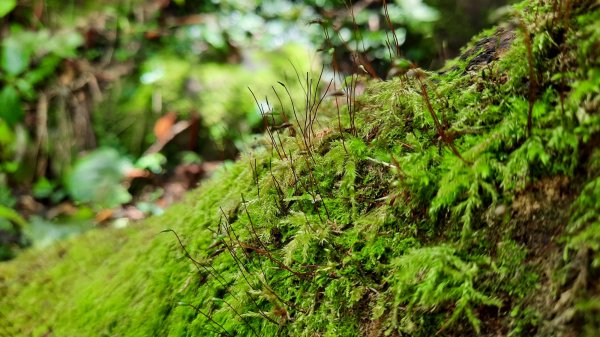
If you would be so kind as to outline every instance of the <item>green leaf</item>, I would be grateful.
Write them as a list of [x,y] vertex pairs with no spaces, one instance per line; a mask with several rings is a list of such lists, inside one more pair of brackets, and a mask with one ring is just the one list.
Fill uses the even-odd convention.
[[166,158],[163,154],[159,153],[154,153],[152,154],[144,155],[136,161],[135,165],[137,168],[144,169],[148,170],[156,174],[162,173],[164,165],[168,162]]
[[126,174],[133,166],[131,162],[126,158],[122,157],[117,151],[111,148],[105,148],[96,150],[77,161],[71,173],[67,176],[66,183],[68,192],[75,201],[82,203],[87,203],[98,208],[112,208],[131,201],[131,196],[122,184]]
[[62,59],[56,55],[46,55],[34,69],[31,69],[24,74],[23,75],[23,80],[32,86],[45,79],[52,75]]
[[47,48],[49,52],[61,58],[77,57],[76,49],[82,45],[84,41],[83,37],[78,32],[74,31],[65,31],[61,32],[58,32],[51,36],[45,47]]
[[34,184],[32,192],[35,198],[45,198],[50,197],[54,190],[55,190],[56,186],[55,184],[44,177],[42,177]]
[[[7,147],[13,143],[15,139],[15,135],[13,132],[11,127],[1,118],[0,119],[0,146],[2,146],[0,151],[0,155],[6,155],[8,151]],[[1,156],[0,159],[2,159]]]
[[0,206],[0,218],[3,218],[13,222],[23,228],[27,226],[27,224],[26,220],[19,215],[16,211],[8,207],[1,205]]
[[18,123],[22,121],[24,114],[22,107],[21,102],[20,96],[17,90],[9,85],[0,91],[0,119],[4,120],[9,126],[13,126]]
[[4,40],[2,47],[1,64],[3,70],[8,74],[14,76],[18,75],[27,69],[30,63],[31,50],[20,40],[13,38],[8,38]]
[[0,1],[0,18],[2,18],[8,14],[15,8],[17,4],[16,0],[4,0]]

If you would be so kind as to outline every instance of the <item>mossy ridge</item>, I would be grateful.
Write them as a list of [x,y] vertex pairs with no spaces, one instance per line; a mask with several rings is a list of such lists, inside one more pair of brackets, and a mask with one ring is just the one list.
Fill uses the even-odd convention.
[[[287,131],[281,133],[282,142],[292,161],[262,148],[245,155],[165,215],[124,231],[93,232],[54,248],[49,257],[33,251],[13,262],[0,266],[4,279],[0,285],[0,309],[7,334],[42,335],[48,332],[58,336],[85,333],[111,335],[223,335],[238,335],[349,336],[406,335],[410,336],[492,334],[519,336],[561,334],[573,329],[593,335],[600,327],[595,315],[600,298],[592,277],[598,274],[597,201],[598,157],[598,51],[599,11],[593,1],[578,1],[567,10],[550,1],[534,5],[520,4],[525,29],[514,28],[514,43],[498,60],[471,66],[472,57],[455,61],[455,68],[424,80],[433,108],[467,163],[459,159],[440,141],[416,80],[405,77],[370,84],[357,101],[357,136],[340,135],[334,126],[315,135],[310,151]],[[532,45],[538,84],[535,102],[529,102],[528,67],[523,31],[533,34]],[[166,226],[181,236],[186,250],[205,270],[186,257],[172,233],[157,234]],[[335,125],[335,108],[324,106],[320,117]],[[533,131],[527,136],[528,104],[533,104]],[[572,205],[572,219],[563,211]]]

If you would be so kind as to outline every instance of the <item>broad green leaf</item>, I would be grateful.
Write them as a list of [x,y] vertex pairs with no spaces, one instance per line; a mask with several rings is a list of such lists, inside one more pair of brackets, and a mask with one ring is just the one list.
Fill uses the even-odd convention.
[[49,52],[62,58],[77,57],[76,49],[82,45],[84,41],[83,37],[75,31],[64,31],[56,33],[51,37],[46,46]]
[[9,126],[13,126],[18,123],[22,121],[24,114],[22,107],[21,102],[20,96],[17,90],[13,86],[8,85],[0,91],[0,119],[4,120]]
[[1,18],[5,16],[11,12],[16,6],[17,5],[17,1],[15,0],[1,0],[0,3],[0,18]]
[[141,169],[146,169],[156,174],[160,174],[163,170],[163,166],[167,163],[167,159],[163,154],[159,153],[154,153],[152,154],[144,155],[136,161],[135,166]]
[[7,74],[15,76],[18,75],[27,69],[30,63],[31,50],[29,50],[23,41],[18,40],[15,38],[8,38],[3,41],[2,47],[1,64],[2,68]]
[[67,176],[66,185],[69,193],[74,200],[81,203],[87,203],[98,208],[112,208],[131,201],[131,196],[122,184],[124,178],[127,171],[133,167],[132,163],[127,159],[123,157],[115,150],[111,148],[105,148],[96,150],[77,161],[71,173]]
[[0,118],[0,145],[2,148],[2,150],[0,150],[0,155],[6,155],[7,149],[7,147],[13,143],[15,138],[15,137],[14,133],[10,127],[4,120]]

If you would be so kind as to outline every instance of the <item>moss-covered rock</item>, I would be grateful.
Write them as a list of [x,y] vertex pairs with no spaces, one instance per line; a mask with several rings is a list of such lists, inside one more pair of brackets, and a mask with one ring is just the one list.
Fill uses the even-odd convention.
[[[237,336],[463,336],[470,335],[543,336],[598,335],[600,331],[600,257],[599,216],[600,212],[599,91],[600,12],[596,1],[528,1],[518,6],[513,23],[481,34],[465,51],[463,57],[449,63],[443,73],[426,73],[417,69],[390,81],[351,80],[367,89],[349,105],[335,106],[336,94],[321,104],[318,95],[307,95],[308,110],[298,103],[295,108],[301,122],[293,121],[293,110],[286,111],[294,127],[276,128],[250,153],[246,153],[165,214],[126,229],[93,231],[43,251],[30,251],[11,262],[0,265],[0,334],[30,336]],[[282,100],[289,98],[281,86],[277,89]]]

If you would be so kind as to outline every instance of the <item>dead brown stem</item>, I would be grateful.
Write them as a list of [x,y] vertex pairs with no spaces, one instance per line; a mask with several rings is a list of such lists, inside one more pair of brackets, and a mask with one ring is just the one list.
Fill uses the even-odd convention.
[[436,115],[432,105],[425,85],[418,73],[415,77],[417,80],[420,86],[423,98],[426,104],[428,110],[434,121],[435,126],[439,136],[442,140],[451,150],[458,158],[466,164],[469,163],[464,159],[456,148],[452,140],[448,138],[442,125]]

